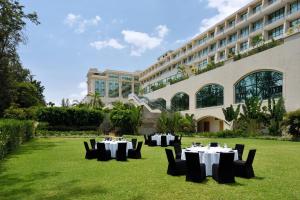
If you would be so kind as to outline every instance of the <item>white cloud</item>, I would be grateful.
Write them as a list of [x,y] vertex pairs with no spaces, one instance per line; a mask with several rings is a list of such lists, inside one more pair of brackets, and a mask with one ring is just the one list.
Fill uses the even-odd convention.
[[101,20],[101,18],[100,16],[96,16],[93,18],[89,19],[85,19],[80,15],[76,15],[72,13],[69,13],[63,22],[67,25],[72,28],[74,28],[76,33],[82,33],[86,31],[87,27],[92,26],[97,26]]
[[75,100],[77,100],[81,101],[87,94],[87,83],[83,81],[79,83],[77,87],[77,92],[70,95],[69,94],[69,99],[71,103]]
[[100,41],[95,41],[90,43],[90,47],[91,46],[97,49],[98,50],[100,50],[104,48],[109,47],[116,49],[122,49],[126,47],[124,46],[117,41],[117,40],[112,38],[112,39]]
[[122,32],[124,39],[124,41],[131,45],[131,55],[134,56],[141,56],[145,51],[154,49],[155,48],[161,45],[166,35],[168,34],[169,30],[166,25],[160,25],[155,28],[156,32],[157,33],[153,34],[158,36],[152,36],[147,33],[135,31],[133,30],[123,30]]
[[201,21],[201,25],[199,29],[200,33],[204,32],[206,30],[214,25],[226,17],[233,13],[239,9],[243,6],[250,2],[252,0],[200,0],[200,2],[206,1],[208,4],[208,8],[216,9],[217,13],[215,16],[208,18],[206,18]]

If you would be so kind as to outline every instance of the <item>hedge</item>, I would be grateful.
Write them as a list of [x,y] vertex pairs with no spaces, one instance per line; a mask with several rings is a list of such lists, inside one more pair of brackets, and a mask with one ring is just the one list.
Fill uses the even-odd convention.
[[3,119],[5,120],[0,120],[0,160],[4,158],[8,153],[16,149],[21,144],[29,140],[34,137],[35,130],[33,121],[24,120],[24,121],[8,119]]
[[48,130],[90,130],[97,129],[102,122],[104,117],[103,111],[94,109],[84,108],[75,108],[55,107],[47,107],[41,108],[37,111],[37,117],[39,122],[48,122]]

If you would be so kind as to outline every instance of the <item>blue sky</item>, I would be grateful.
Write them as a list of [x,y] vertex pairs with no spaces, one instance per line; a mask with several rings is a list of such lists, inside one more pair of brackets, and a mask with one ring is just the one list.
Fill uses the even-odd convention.
[[86,91],[86,75],[89,67],[96,67],[101,70],[108,69],[131,71],[142,70],[154,63],[157,57],[169,50],[177,48],[185,41],[194,36],[246,4],[250,0],[122,0],[20,0],[27,11],[37,11],[41,24],[37,26],[29,24],[26,29],[27,41],[26,45],[21,45],[19,49],[20,56],[24,66],[30,70],[45,87],[46,100],[54,102],[59,105],[62,98],[82,99]]

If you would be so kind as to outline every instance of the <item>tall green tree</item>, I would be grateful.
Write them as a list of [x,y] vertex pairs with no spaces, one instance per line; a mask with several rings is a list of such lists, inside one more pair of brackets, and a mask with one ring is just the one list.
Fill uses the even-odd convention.
[[222,110],[227,124],[229,124],[234,130],[235,128],[235,123],[237,120],[240,113],[240,103],[235,110],[233,106],[233,105],[228,106],[230,107],[224,108]]

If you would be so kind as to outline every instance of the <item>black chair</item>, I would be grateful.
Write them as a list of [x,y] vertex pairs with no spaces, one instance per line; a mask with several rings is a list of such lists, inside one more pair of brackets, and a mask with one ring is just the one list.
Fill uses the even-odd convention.
[[249,151],[248,156],[246,161],[239,160],[235,161],[234,162],[234,170],[235,176],[240,177],[246,178],[250,178],[255,177],[255,176],[252,164],[253,164],[254,158],[256,153],[256,149],[253,149]]
[[168,161],[168,165],[167,174],[174,176],[186,175],[186,161],[182,160],[175,160],[174,158],[173,151],[170,149],[165,149],[165,150],[167,157]]
[[116,152],[116,160],[119,161],[127,161],[126,151],[127,147],[127,143],[123,142],[119,142],[121,143],[118,143],[118,148]]
[[90,139],[90,142],[92,149],[96,149],[96,140],[94,139]]
[[143,142],[138,142],[137,148],[135,149],[129,149],[128,152],[128,157],[130,158],[137,159],[141,159],[141,150]]
[[199,153],[185,152],[186,160],[186,165],[187,169],[186,174],[186,181],[197,182],[199,183],[206,179],[206,171],[205,164],[200,164]]
[[176,159],[181,159],[182,149],[180,144],[178,143],[174,143],[173,147],[174,145],[174,148]]
[[153,146],[151,147],[156,146],[157,146],[157,141],[156,140],[152,140],[152,138],[153,134],[148,136],[149,146]]
[[111,159],[111,152],[110,150],[106,150],[105,145],[104,143],[97,143],[97,157],[98,161],[107,161]]
[[84,144],[86,152],[85,159],[93,159],[97,157],[97,153],[96,150],[92,149],[90,149],[88,144],[85,140]]
[[181,146],[182,142],[181,144],[182,136],[181,134],[178,140],[178,142]]
[[161,147],[167,147],[167,136],[163,135],[162,137],[161,135]]
[[216,142],[211,142],[210,145],[210,147],[218,147],[218,143]]
[[[179,143],[179,136],[178,135],[174,135],[174,140],[170,140],[170,143],[169,141],[170,146],[174,146],[175,143]],[[173,135],[173,134],[172,133],[172,135]]]
[[145,143],[144,141],[145,145],[149,145],[149,140],[145,134],[144,137]]
[[243,150],[244,152],[244,146],[246,145],[240,144],[236,144],[234,149],[238,151],[238,160],[242,160]]
[[213,179],[217,181],[219,183],[233,183],[235,182],[234,173],[234,168],[233,163],[234,157],[234,153],[220,153],[220,157],[219,164],[213,164],[212,169],[213,175]]
[[134,138],[133,137],[132,142],[133,149],[136,149],[137,141],[137,140],[138,139]]
[[197,142],[196,143],[195,142],[196,146],[201,146],[201,143]]

